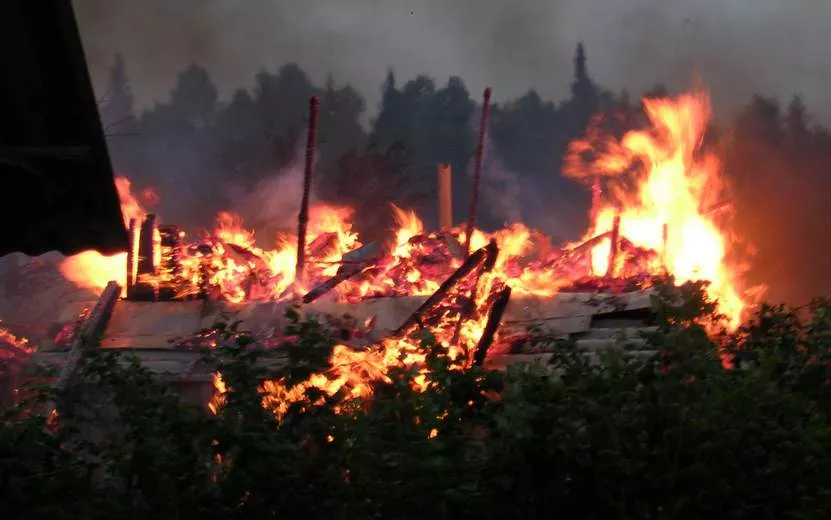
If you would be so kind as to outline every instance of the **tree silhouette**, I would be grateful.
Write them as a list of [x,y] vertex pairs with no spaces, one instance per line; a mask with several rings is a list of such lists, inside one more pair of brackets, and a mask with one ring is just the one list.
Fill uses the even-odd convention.
[[133,99],[127,75],[123,57],[119,52],[114,57],[114,63],[111,69],[109,83],[103,99],[99,103],[100,116],[105,133],[111,135],[121,132],[124,127],[134,126],[135,120],[133,112]]

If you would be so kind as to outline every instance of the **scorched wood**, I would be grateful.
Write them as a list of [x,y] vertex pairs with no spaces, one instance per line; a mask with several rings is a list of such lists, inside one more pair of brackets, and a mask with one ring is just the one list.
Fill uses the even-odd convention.
[[[98,338],[105,330],[113,309],[121,292],[121,288],[117,282],[111,280],[105,288],[91,312],[86,322],[81,326],[81,330],[74,340],[68,355],[61,369],[55,388],[59,392],[65,390],[72,381],[82,361],[84,349],[88,346],[94,346]],[[55,409],[55,403],[51,402],[45,406],[45,416],[49,417]]]
[[126,294],[128,299],[134,298],[135,285],[137,274],[138,265],[137,261],[138,235],[138,224],[136,218],[131,218],[129,223],[128,238],[129,244],[127,252],[126,279]]
[[450,292],[454,288],[468,275],[483,264],[491,262],[498,252],[498,249],[495,242],[491,241],[488,245],[480,249],[473,254],[452,274],[445,281],[392,335],[399,336],[403,334],[411,327],[421,322],[423,316],[433,310]]
[[138,253],[138,268],[137,277],[135,285],[134,298],[138,300],[147,301],[153,301],[157,299],[157,289],[154,284],[158,266],[155,265],[155,242],[156,218],[154,214],[149,214],[141,226]]
[[502,317],[510,300],[511,291],[511,287],[504,287],[495,299],[490,309],[484,331],[475,349],[474,354],[473,362],[475,366],[481,366],[484,362],[488,350],[493,343],[497,331],[500,325]]
[[360,273],[365,269],[373,264],[373,261],[366,261],[361,264],[345,267],[335,275],[317,286],[302,297],[303,303],[307,304],[314,301],[332,290],[344,281]]

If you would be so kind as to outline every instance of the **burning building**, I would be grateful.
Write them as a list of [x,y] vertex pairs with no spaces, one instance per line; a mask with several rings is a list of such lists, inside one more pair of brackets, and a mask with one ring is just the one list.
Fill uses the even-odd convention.
[[[310,206],[302,240],[293,234],[278,235],[272,248],[257,247],[254,234],[236,214],[220,212],[213,230],[193,237],[144,210],[126,178],[116,180],[130,246],[126,252],[108,256],[92,250],[68,257],[59,267],[65,278],[78,286],[104,294],[96,305],[67,306],[59,322],[65,335],[36,354],[36,360],[68,365],[73,337],[92,322],[102,327],[101,349],[132,349],[152,370],[165,375],[203,404],[223,385],[211,368],[200,365],[195,347],[211,346],[216,338],[193,331],[207,329],[221,317],[240,320],[261,345],[279,358],[282,345],[293,340],[283,335],[283,311],[294,304],[344,333],[333,354],[331,369],[292,389],[277,381],[263,382],[264,404],[279,413],[310,385],[329,393],[342,392],[364,397],[371,393],[372,381],[383,380],[391,366],[421,366],[420,333],[427,329],[460,367],[484,363],[496,366],[537,355],[526,331],[530,325],[543,325],[594,350],[616,345],[636,353],[643,341],[638,337],[650,319],[650,286],[655,275],[673,275],[678,282],[705,280],[728,329],[738,326],[754,295],[741,285],[745,266],[730,228],[729,187],[721,175],[717,159],[701,147],[710,109],[709,96],[699,90],[675,98],[644,100],[650,127],[616,139],[590,127],[585,139],[571,143],[566,174],[584,181],[594,194],[590,228],[579,242],[556,246],[539,233],[519,223],[491,233],[468,226],[427,231],[415,213],[394,207],[397,224],[387,244],[363,244],[349,222],[356,209],[320,204]],[[298,277],[298,256],[303,257],[302,277]],[[92,310],[77,319],[84,307]]]
[[[709,97],[698,90],[675,98],[644,100],[650,127],[618,138],[603,134],[599,124],[570,146],[566,174],[584,182],[593,194],[591,226],[579,242],[555,246],[543,235],[519,223],[491,233],[475,228],[476,199],[487,121],[488,89],[481,122],[470,217],[462,228],[445,221],[441,230],[427,231],[416,213],[393,207],[397,224],[387,243],[363,243],[349,222],[356,209],[308,203],[308,183],[313,167],[316,101],[312,100],[304,196],[297,233],[277,235],[271,247],[261,248],[238,215],[222,211],[213,230],[194,236],[147,211],[126,177],[113,178],[70,6],[59,2],[36,11],[24,1],[0,6],[0,20],[8,23],[7,48],[28,49],[33,57],[0,62],[11,70],[4,77],[28,76],[35,88],[21,89],[10,83],[0,86],[2,107],[0,169],[31,184],[14,191],[32,197],[27,207],[49,207],[53,211],[30,213],[25,227],[6,214],[1,252],[20,251],[33,256],[54,249],[70,255],[59,264],[63,279],[99,298],[75,298],[64,303],[37,353],[26,341],[3,331],[0,335],[0,354],[13,359],[29,358],[63,367],[58,384],[66,384],[78,364],[84,338],[100,337],[100,349],[130,349],[153,371],[165,377],[198,403],[221,402],[222,379],[201,362],[197,347],[215,346],[217,339],[207,331],[218,319],[239,320],[260,345],[279,359],[282,346],[293,339],[284,335],[283,312],[292,305],[339,330],[342,341],[333,351],[332,368],[291,389],[279,381],[263,381],[263,404],[279,414],[311,386],[325,392],[367,397],[374,381],[386,379],[390,367],[406,365],[424,371],[420,335],[428,330],[459,368],[486,363],[497,367],[535,353],[527,327],[541,324],[594,350],[616,345],[638,352],[638,334],[650,319],[650,285],[656,275],[673,275],[676,281],[704,280],[729,329],[738,326],[754,294],[742,287],[743,263],[730,227],[729,187],[721,175],[717,159],[701,146],[710,113]],[[441,169],[440,184],[448,187],[448,171]],[[446,217],[448,194],[443,193],[440,204]],[[42,109],[38,118],[29,113],[33,106]],[[41,69],[30,64],[48,61]]]

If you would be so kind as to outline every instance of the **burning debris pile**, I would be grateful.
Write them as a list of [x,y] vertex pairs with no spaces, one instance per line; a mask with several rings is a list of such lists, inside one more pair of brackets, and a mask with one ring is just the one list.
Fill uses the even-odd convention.
[[376,338],[368,347],[339,346],[334,350],[331,373],[315,375],[303,386],[285,389],[280,382],[265,383],[266,405],[279,413],[311,385],[330,393],[344,391],[356,396],[367,396],[371,381],[385,379],[387,368],[394,365],[419,366],[423,360],[416,332],[428,328],[460,367],[483,362],[489,346],[499,339],[498,325],[509,298],[547,298],[562,291],[618,294],[647,289],[655,275],[672,274],[678,283],[703,279],[731,329],[739,324],[752,295],[740,287],[744,266],[735,260],[738,247],[729,227],[729,195],[716,158],[701,148],[710,108],[708,95],[698,91],[672,99],[644,100],[651,129],[631,132],[619,140],[599,133],[594,126],[585,139],[571,144],[566,174],[587,183],[594,192],[591,226],[581,241],[555,248],[544,235],[518,223],[494,232],[453,228],[428,233],[415,213],[393,207],[398,226],[389,245],[363,244],[350,225],[351,209],[320,204],[310,207],[302,276],[296,276],[297,237],[290,233],[277,236],[275,248],[263,250],[238,215],[220,212],[215,229],[190,240],[179,227],[159,224],[155,215],[146,212],[131,191],[130,181],[119,177],[117,184],[132,246],[128,253],[107,257],[89,251],[66,259],[60,268],[66,278],[83,287],[101,291],[110,280],[119,281],[128,300],[167,301],[201,298],[236,303],[264,301],[307,304],[324,297],[349,305],[382,298],[427,297],[410,318],[386,338]]

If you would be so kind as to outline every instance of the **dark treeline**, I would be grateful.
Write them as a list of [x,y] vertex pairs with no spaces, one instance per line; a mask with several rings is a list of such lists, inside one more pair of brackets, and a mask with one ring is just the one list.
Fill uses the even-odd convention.
[[[451,163],[454,171],[454,219],[462,222],[467,209],[469,169],[474,150],[481,92],[469,92],[462,79],[453,76],[442,86],[424,74],[403,82],[391,68],[381,88],[382,98],[374,119],[367,123],[367,107],[360,93],[330,76],[324,85],[315,85],[295,63],[257,74],[252,90],[239,89],[223,104],[207,69],[193,64],[180,73],[169,100],[139,114],[135,113],[126,64],[116,55],[109,84],[99,106],[115,169],[131,178],[139,188],[154,187],[161,197],[160,213],[166,221],[190,227],[210,226],[218,209],[235,209],[259,232],[291,224],[299,202],[301,165],[309,96],[317,94],[321,100],[315,191],[317,199],[356,207],[355,224],[362,234],[376,239],[391,225],[388,202],[417,210],[429,227],[435,224],[435,172],[437,163]],[[783,110],[775,100],[758,97],[750,101],[737,118],[716,132],[727,173],[735,183],[738,234],[758,247],[753,278],[773,284],[771,298],[801,301],[817,294],[831,292],[831,282],[825,282],[824,221],[831,207],[831,131],[812,123],[798,96]],[[640,113],[640,100],[602,88],[590,76],[583,47],[577,46],[570,97],[559,102],[545,100],[533,89],[517,99],[492,106],[480,223],[488,228],[519,220],[549,233],[556,241],[581,236],[587,225],[588,191],[559,173],[568,142],[581,135],[593,115],[604,112],[636,116]],[[666,94],[660,85],[644,95]]]
[[[367,107],[361,95],[348,85],[339,85],[331,75],[324,85],[315,85],[298,65],[288,64],[275,71],[260,71],[251,90],[240,89],[222,104],[207,69],[193,64],[179,74],[168,101],[136,115],[125,62],[117,55],[108,87],[101,100],[102,119],[116,170],[134,180],[138,186],[157,188],[162,201],[160,211],[167,221],[190,225],[209,225],[217,209],[243,207],[239,199],[297,166],[302,158],[309,96],[320,95],[319,145],[315,187],[318,198],[362,209],[356,215],[360,229],[372,233],[386,227],[389,216],[386,201],[416,209],[429,226],[435,222],[435,172],[437,163],[451,163],[454,171],[455,218],[462,222],[467,208],[467,179],[475,145],[482,93],[469,91],[460,77],[452,77],[442,86],[424,74],[404,82],[390,70],[381,88],[382,98],[374,119],[366,124]],[[566,145],[583,131],[590,117],[599,110],[629,105],[626,96],[615,96],[597,86],[588,74],[582,45],[576,52],[571,97],[558,103],[544,100],[533,90],[515,100],[492,107],[481,224],[493,227],[518,219],[543,228],[560,238],[573,238],[584,230],[588,196],[574,183],[557,175]],[[284,190],[274,196],[282,203],[296,204]]]

